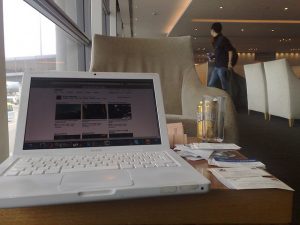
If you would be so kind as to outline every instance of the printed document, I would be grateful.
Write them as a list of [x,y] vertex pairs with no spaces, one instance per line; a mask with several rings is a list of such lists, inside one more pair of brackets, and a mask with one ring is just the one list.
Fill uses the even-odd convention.
[[214,168],[208,169],[216,178],[227,187],[231,189],[235,189],[239,190],[246,189],[259,189],[272,188],[288,190],[294,190],[264,170],[259,168],[239,167],[237,168]]
[[227,143],[192,143],[191,145],[190,143],[190,148],[195,150],[197,149],[216,150],[214,151],[221,150],[240,150],[241,148],[241,147],[235,144]]

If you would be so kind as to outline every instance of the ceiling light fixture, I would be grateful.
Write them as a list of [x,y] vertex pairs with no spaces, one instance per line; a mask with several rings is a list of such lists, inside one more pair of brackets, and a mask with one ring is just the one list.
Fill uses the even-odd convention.
[[294,52],[295,51],[300,51],[300,48],[293,48],[290,50]]
[[274,32],[276,30],[273,29],[270,31]]
[[278,41],[282,42],[291,42],[293,40],[290,38],[283,38]]
[[219,9],[223,9],[223,6],[220,6]]
[[242,27],[241,32],[244,32],[244,29]]
[[287,11],[288,9],[288,7],[286,7],[285,6],[284,11]]
[[174,9],[175,13],[170,17],[169,23],[168,21],[166,28],[164,30],[167,35],[168,36],[184,13],[190,5],[192,2],[192,0],[187,0],[183,1],[180,1],[183,3],[179,5],[175,11]]
[[300,24],[300,20],[261,20],[243,19],[203,19],[195,18],[197,19],[192,19],[192,22],[207,23],[221,22],[222,23],[251,23],[258,24],[256,23],[271,24]]
[[199,29],[195,28],[194,27],[194,31],[197,31]]

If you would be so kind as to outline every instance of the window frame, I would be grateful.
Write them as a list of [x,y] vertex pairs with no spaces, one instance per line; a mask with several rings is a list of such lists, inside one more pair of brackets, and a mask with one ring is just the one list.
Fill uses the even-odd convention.
[[1,145],[0,152],[0,163],[6,159],[9,155],[9,146],[8,127],[7,103],[6,82],[5,62],[4,43],[4,33],[3,12],[3,1],[0,1],[0,107],[0,141]]
[[[80,43],[84,45],[85,46],[89,46],[91,43],[91,38],[84,32],[84,28],[79,26],[85,25],[84,22],[82,23],[78,26],[53,0],[23,0],[27,3],[34,8],[43,15],[54,23],[63,30],[70,36]],[[86,21],[84,17],[83,13],[79,12],[78,17],[84,20],[82,21]],[[84,5],[82,6],[85,9]],[[77,4],[79,1],[77,0]]]

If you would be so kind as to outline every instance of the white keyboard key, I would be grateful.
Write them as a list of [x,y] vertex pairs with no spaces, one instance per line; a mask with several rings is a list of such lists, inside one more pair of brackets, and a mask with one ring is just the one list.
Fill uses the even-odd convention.
[[55,174],[60,172],[60,168],[58,167],[53,167],[55,168],[51,168],[45,171],[45,174]]
[[26,170],[25,171],[21,171],[19,174],[19,176],[23,176],[30,175],[32,171]]
[[123,169],[129,169],[133,168],[133,165],[127,164],[120,164],[120,168]]
[[[96,168],[96,165],[94,164],[90,164],[86,165],[86,168]],[[77,168],[77,167],[76,166],[76,168]]]
[[156,166],[153,164],[145,164],[144,166],[147,168],[152,168]]
[[82,168],[78,167],[72,168],[62,168],[61,173],[72,172],[77,172],[92,171],[98,170],[113,169],[118,169],[118,166],[102,166],[98,167],[94,167],[86,168],[87,167]]
[[175,163],[168,163],[167,166],[170,167],[176,167],[178,165]]
[[15,170],[14,170],[10,170],[8,171],[3,175],[8,176],[15,176],[20,172]]
[[42,169],[38,169],[34,171],[33,170],[32,175],[39,175],[44,173],[44,170]]
[[166,167],[168,166],[164,163],[159,162],[155,162],[156,167]]
[[134,168],[143,168],[145,167],[141,164],[134,164]]

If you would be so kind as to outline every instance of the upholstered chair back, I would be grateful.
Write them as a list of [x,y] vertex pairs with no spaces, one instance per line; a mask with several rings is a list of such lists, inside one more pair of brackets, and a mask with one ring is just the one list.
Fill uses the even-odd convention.
[[115,72],[146,72],[157,73],[160,75],[166,114],[182,114],[182,101],[181,94],[183,78],[186,74],[191,73],[197,78],[197,75],[195,70],[190,38],[191,37],[158,38],[153,38],[149,39],[145,38],[128,38],[108,37],[99,35],[95,35],[93,41],[91,64],[90,71]]
[[265,113],[268,113],[268,102],[267,93],[266,78],[264,70],[263,63],[256,63],[254,64],[250,64],[244,65],[245,76],[246,80],[247,92],[248,110],[252,110]]
[[300,119],[300,79],[298,79],[292,70],[286,59],[277,60],[266,62],[264,64],[266,74],[267,86],[268,97],[269,107],[269,114],[282,117],[289,119]]

